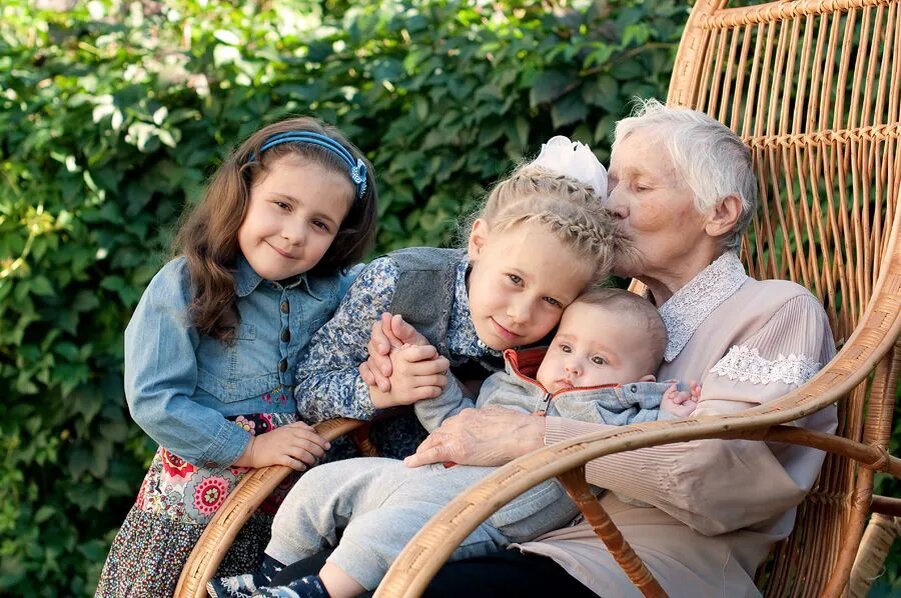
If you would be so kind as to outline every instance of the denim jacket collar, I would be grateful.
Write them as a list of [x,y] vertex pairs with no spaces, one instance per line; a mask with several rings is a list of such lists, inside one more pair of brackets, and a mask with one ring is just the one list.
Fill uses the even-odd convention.
[[[239,255],[236,261],[237,265],[235,273],[235,286],[237,295],[242,298],[247,296],[255,290],[264,279],[256,273],[243,255]],[[292,279],[284,288],[292,288],[300,286],[311,296],[316,299],[321,301],[324,299],[320,293],[314,292],[306,273],[304,273]],[[279,283],[274,283],[280,286],[283,286]]]

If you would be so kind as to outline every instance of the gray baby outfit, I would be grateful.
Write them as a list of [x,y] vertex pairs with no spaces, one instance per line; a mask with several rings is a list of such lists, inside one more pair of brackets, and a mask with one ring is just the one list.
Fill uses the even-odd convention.
[[[328,560],[353,577],[368,590],[376,587],[397,555],[419,529],[455,496],[496,469],[489,467],[437,464],[408,469],[401,461],[378,458],[362,458],[329,463],[310,470],[295,484],[276,514],[266,554],[288,564],[336,546]],[[658,420],[661,396],[671,383],[639,382],[624,385],[562,390],[552,395],[525,372],[534,375],[546,349],[505,352],[506,369],[489,377],[483,384],[477,402],[465,396],[459,383],[452,378],[440,397],[415,403],[416,415],[427,430],[432,431],[447,418],[468,407],[500,406],[523,412],[558,416],[589,422],[621,425]],[[514,542],[527,541],[547,531],[560,528],[577,516],[577,509],[556,480],[550,480],[530,489],[499,510],[462,542],[450,559],[455,560],[487,554]],[[336,532],[344,527],[340,542]]]

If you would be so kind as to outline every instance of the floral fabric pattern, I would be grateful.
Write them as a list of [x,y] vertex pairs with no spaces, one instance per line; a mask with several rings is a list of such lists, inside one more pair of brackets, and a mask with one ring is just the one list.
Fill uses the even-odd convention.
[[[332,319],[316,333],[298,363],[295,394],[298,410],[308,421],[317,422],[336,417],[348,417],[358,419],[371,419],[375,414],[375,409],[371,402],[368,389],[361,379],[357,367],[368,358],[367,347],[373,323],[391,307],[399,277],[398,267],[390,256],[373,260],[354,282]],[[479,340],[471,320],[466,283],[466,276],[469,263],[464,253],[456,267],[456,278],[447,336],[449,353],[454,356],[478,359],[491,355],[498,356]]]
[[[153,459],[140,489],[135,503],[114,540],[97,588],[96,596],[171,596],[181,571],[191,551],[208,523],[249,469],[242,467],[211,469],[189,463],[177,455],[160,447]],[[269,538],[271,518],[298,477],[295,473],[287,477],[265,501],[239,535],[219,569],[222,575],[236,574],[254,568]],[[297,421],[294,413],[259,413],[225,418],[253,435],[258,435]],[[264,395],[274,404],[286,402],[290,397],[281,386]]]
[[[164,448],[160,448],[153,460],[136,503],[136,508],[157,514],[164,514],[176,521],[206,525],[249,468],[232,467],[221,470],[213,470],[188,463]],[[297,421],[297,417],[292,414],[278,413],[274,414],[255,414],[227,418],[253,435],[265,433],[275,428]],[[285,483],[289,488],[295,479],[290,478]],[[278,506],[267,504],[267,510]]]

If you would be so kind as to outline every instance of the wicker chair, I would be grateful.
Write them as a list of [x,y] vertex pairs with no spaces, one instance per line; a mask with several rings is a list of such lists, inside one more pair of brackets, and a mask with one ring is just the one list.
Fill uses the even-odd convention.
[[[703,438],[731,438],[778,441],[815,447],[829,452],[818,482],[799,510],[794,533],[776,547],[759,580],[764,593],[771,596],[838,596],[848,592],[863,596],[900,526],[901,500],[873,496],[874,471],[884,471],[901,478],[901,460],[888,454],[895,391],[901,369],[901,103],[901,0],[801,0],[727,9],[725,0],[698,0],[685,27],[667,101],[708,112],[735,130],[751,147],[760,185],[760,208],[742,248],[743,261],[754,278],[785,278],[804,285],[823,301],[841,352],[806,385],[773,402],[738,415],[636,425],[561,442],[514,460],[450,503],[413,538],[381,583],[376,596],[417,596],[461,540],[503,504],[543,480],[557,475],[637,587],[647,595],[665,595],[659,586],[586,488],[583,464],[592,459],[624,450]],[[178,596],[200,596],[238,529],[288,471],[273,466],[250,474],[220,511],[199,542],[179,582]],[[792,427],[791,422],[839,401],[839,428],[835,437]],[[327,438],[358,427],[360,422],[339,421],[321,424]],[[869,513],[875,513],[864,536]]]

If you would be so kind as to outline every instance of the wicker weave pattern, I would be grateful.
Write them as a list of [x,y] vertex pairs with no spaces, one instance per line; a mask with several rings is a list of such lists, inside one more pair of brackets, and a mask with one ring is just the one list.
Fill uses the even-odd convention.
[[[693,15],[686,35],[695,51],[685,61],[671,87],[670,101],[707,111],[738,132],[751,147],[760,185],[760,208],[742,250],[751,275],[760,278],[788,278],[809,287],[824,303],[839,344],[853,332],[870,299],[886,252],[901,187],[901,159],[897,148],[901,130],[901,11],[896,1],[804,1],[722,9],[723,3],[708,3]],[[768,595],[815,595],[824,588],[816,583],[798,585],[798,580],[828,579],[830,570],[843,579],[857,549],[853,540],[841,548],[843,537],[860,538],[872,489],[872,472],[859,473],[850,461],[830,455],[811,497],[801,509],[795,534],[779,548],[768,574]],[[891,414],[870,413],[869,433],[864,434],[864,405],[868,394],[876,411],[885,412],[898,375],[877,376],[871,390],[863,383],[842,404],[839,435],[885,446]],[[897,289],[897,281],[887,283]]]

